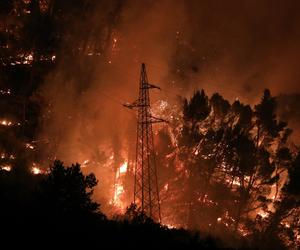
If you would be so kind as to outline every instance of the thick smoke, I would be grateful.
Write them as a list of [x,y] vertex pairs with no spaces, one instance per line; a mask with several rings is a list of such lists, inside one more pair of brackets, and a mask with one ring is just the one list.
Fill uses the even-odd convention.
[[293,130],[293,140],[298,146],[300,143],[300,133],[298,129],[299,128],[300,120],[300,112],[299,108],[300,102],[300,95],[298,94],[282,94],[277,97],[278,106],[277,108],[277,112],[280,118],[284,121],[286,121]]
[[[58,57],[58,66],[49,76],[40,91],[49,104],[44,113],[45,121],[41,130],[40,139],[50,143],[46,153],[54,158],[58,158],[68,163],[75,162],[84,163],[89,170],[95,172],[100,180],[98,196],[107,200],[111,198],[108,190],[113,182],[113,174],[105,164],[115,155],[114,164],[119,164],[128,157],[127,149],[135,143],[135,113],[122,107],[123,102],[137,100],[139,73],[141,61],[147,64],[149,81],[162,87],[163,91],[153,93],[153,101],[164,99],[171,101],[179,93],[187,96],[199,88],[204,88],[210,93],[219,92],[231,101],[237,98],[252,104],[259,99],[264,88],[270,88],[273,94],[300,92],[298,61],[300,54],[300,21],[298,1],[220,1],[202,0],[174,1],[170,0],[154,1],[150,0],[142,1],[134,0],[122,1],[112,0],[100,1],[84,20],[75,20],[69,23],[71,32],[67,37],[73,37],[72,42],[66,40]],[[76,56],[65,58],[64,51],[71,51]]]
[[193,90],[201,85],[210,92],[215,91],[221,92],[226,97],[231,99],[237,97],[245,101],[252,102],[257,101],[263,89],[267,87],[275,94],[299,91],[299,73],[297,63],[300,51],[299,43],[300,39],[299,27],[300,21],[298,13],[300,4],[296,1],[196,1],[185,1],[185,23],[179,35],[180,43],[177,50],[169,60],[173,72],[178,71],[179,81],[183,89]]

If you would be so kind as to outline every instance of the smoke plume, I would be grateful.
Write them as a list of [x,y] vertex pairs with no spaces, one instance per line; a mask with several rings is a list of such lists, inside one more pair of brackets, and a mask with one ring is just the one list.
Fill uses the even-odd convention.
[[300,87],[298,82],[300,78],[297,60],[300,55],[300,21],[298,1],[244,1],[178,0],[147,1],[130,0],[124,1],[99,1],[95,8],[89,9],[85,19],[79,21],[75,15],[73,21],[68,22],[66,30],[66,39],[62,40],[61,51],[57,57],[58,63],[55,69],[48,76],[40,91],[50,105],[44,111],[45,122],[40,130],[40,139],[49,142],[47,152],[51,157],[60,159],[68,163],[79,162],[97,174],[99,179],[99,196],[109,201],[112,181],[114,177],[106,163],[110,161],[114,164],[119,164],[128,157],[127,151],[135,143],[135,113],[122,107],[122,103],[136,100],[138,93],[139,73],[141,61],[146,63],[149,81],[162,87],[162,91],[153,91],[153,103],[161,99],[173,102],[178,94],[188,96],[196,89],[203,88],[210,94],[218,92],[231,101],[237,98],[252,104],[259,100],[264,88],[269,88],[275,96],[281,93],[299,93]]

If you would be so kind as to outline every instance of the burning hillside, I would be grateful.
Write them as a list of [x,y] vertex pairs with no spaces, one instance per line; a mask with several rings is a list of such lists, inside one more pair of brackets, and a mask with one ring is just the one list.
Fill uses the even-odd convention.
[[[3,189],[16,191],[16,197],[24,197],[12,183],[24,184],[26,178],[30,179],[30,191],[35,183],[44,178],[52,184],[52,177],[61,174],[68,178],[74,173],[64,171],[61,163],[54,174],[52,167],[55,160],[61,160],[78,174],[76,162],[80,164],[83,174],[94,173],[99,183],[91,177],[86,178],[80,175],[88,190],[95,188],[88,196],[101,204],[100,210],[110,218],[136,215],[138,211],[127,209],[136,197],[143,202],[147,192],[148,198],[142,203],[150,212],[158,208],[162,224],[170,228],[194,229],[220,238],[233,247],[247,246],[271,249],[275,246],[294,249],[300,246],[299,187],[296,180],[299,176],[299,120],[298,103],[299,91],[297,62],[300,51],[298,3],[294,1],[278,3],[267,1],[256,3],[249,1],[239,2],[148,0],[105,1],[83,0],[69,1],[47,0],[3,0],[0,4],[0,168]],[[137,178],[138,166],[152,165],[155,158],[157,173],[150,168],[148,175]],[[146,62],[149,79],[143,77],[145,86],[137,86],[142,78],[139,71],[142,62]],[[148,102],[139,91],[144,88],[155,88]],[[148,107],[141,119],[137,110],[143,105]],[[148,185],[147,179],[157,174],[157,182]],[[137,124],[142,124],[141,129],[148,137],[137,134]],[[145,123],[153,125],[153,131],[144,127]],[[135,190],[139,184],[148,188]]]

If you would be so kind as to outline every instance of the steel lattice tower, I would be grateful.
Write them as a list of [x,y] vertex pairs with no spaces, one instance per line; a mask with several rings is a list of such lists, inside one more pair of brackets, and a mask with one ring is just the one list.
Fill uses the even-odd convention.
[[138,112],[137,131],[136,154],[135,176],[134,187],[134,204],[141,208],[142,212],[154,220],[159,222],[161,221],[160,206],[159,192],[158,188],[157,173],[153,137],[152,123],[164,122],[164,120],[159,118],[153,117],[151,113],[149,90],[154,88],[161,89],[158,87],[148,83],[148,81],[145,64],[143,62],[141,70],[139,90],[139,96],[138,100],[131,104],[125,104],[124,106],[131,108],[137,108]]

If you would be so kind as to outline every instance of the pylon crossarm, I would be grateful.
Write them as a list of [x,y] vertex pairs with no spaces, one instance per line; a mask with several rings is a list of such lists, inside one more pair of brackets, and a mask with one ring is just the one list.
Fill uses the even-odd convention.
[[153,123],[160,123],[165,122],[163,123],[167,123],[169,122],[161,118],[153,117],[155,116],[150,116],[150,122]]
[[127,108],[131,109],[135,108],[140,107],[139,100],[137,100],[132,103],[124,103],[123,106]]
[[141,89],[153,89],[153,88],[161,90],[161,88],[155,85],[149,83],[144,83],[142,88],[141,86]]

